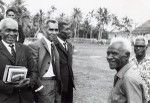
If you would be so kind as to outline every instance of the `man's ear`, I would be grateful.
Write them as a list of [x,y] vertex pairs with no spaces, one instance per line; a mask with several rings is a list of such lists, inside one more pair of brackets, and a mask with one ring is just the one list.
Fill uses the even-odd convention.
[[148,47],[149,46],[146,46],[146,51]]
[[130,57],[130,52],[126,52],[126,58],[129,59]]

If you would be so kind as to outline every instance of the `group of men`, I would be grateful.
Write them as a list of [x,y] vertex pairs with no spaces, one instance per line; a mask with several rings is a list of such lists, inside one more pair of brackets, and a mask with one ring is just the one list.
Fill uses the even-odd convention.
[[[107,60],[111,69],[115,69],[117,72],[115,76],[114,77],[114,85],[109,97],[109,103],[149,103],[150,97],[150,59],[146,56],[146,52],[148,45],[148,40],[143,36],[137,36],[134,41],[133,45],[134,49],[132,50],[131,42],[128,39],[117,37],[111,41],[111,42],[107,50]],[[135,56],[133,59],[129,59],[133,50],[135,54]]]
[[[0,23],[1,38],[0,45],[0,62],[1,60],[0,67],[0,103],[73,103],[73,97],[74,79],[72,67],[72,62],[73,46],[66,40],[70,38],[71,31],[70,33],[70,27],[69,23],[65,22],[59,22],[55,20],[48,20],[45,22],[44,29],[43,37],[28,45],[28,46],[23,44],[18,41],[18,36],[20,36],[19,27],[18,22],[13,18],[15,13],[13,10],[9,10],[6,15],[7,15],[6,18],[2,19]],[[25,67],[28,69],[26,78],[19,79],[17,82],[13,83],[11,82],[7,83],[3,81],[3,77],[6,65],[21,66]],[[16,75],[13,79],[17,78],[19,77],[16,77],[21,75]]]

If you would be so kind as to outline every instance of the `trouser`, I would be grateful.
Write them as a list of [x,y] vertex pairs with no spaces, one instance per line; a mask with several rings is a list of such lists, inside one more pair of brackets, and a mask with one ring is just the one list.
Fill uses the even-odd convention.
[[73,88],[72,84],[70,85],[69,83],[68,90],[67,92],[62,92],[61,97],[61,103],[73,103]]
[[54,80],[52,79],[41,79],[41,81],[44,87],[43,89],[36,93],[35,94],[35,100],[36,98],[35,102],[38,103],[61,103],[61,97],[58,93],[57,91],[58,89],[55,78]]

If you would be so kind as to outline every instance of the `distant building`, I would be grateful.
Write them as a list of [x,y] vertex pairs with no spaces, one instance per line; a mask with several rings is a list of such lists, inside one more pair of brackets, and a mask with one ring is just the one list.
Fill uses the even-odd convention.
[[141,25],[136,28],[131,32],[133,37],[139,35],[144,35],[150,42],[150,20],[147,21]]

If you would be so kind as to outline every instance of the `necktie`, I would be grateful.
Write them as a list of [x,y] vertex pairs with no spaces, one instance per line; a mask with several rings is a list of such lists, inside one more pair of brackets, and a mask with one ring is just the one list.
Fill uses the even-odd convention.
[[117,78],[119,77],[115,75],[114,80],[114,86],[115,86],[119,78]]
[[14,45],[9,45],[11,49],[12,58],[14,59],[14,63],[15,61],[16,53],[14,49]]
[[65,43],[67,42],[63,43],[65,49],[67,52],[67,43]]

